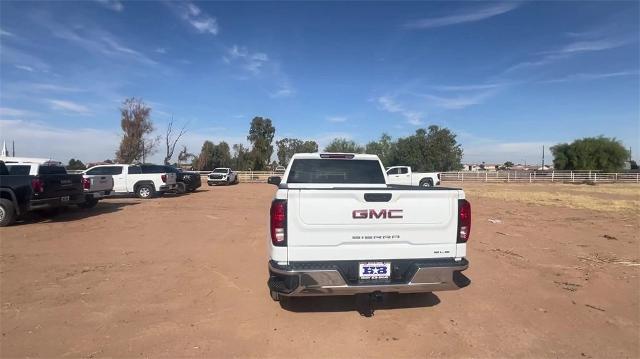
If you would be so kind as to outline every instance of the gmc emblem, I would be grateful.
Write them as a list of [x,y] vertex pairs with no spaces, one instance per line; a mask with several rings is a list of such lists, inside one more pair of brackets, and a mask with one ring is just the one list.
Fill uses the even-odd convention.
[[379,218],[386,219],[399,219],[403,218],[403,209],[382,209],[377,211],[374,209],[362,209],[360,210],[353,210],[352,215],[352,219],[381,219]]

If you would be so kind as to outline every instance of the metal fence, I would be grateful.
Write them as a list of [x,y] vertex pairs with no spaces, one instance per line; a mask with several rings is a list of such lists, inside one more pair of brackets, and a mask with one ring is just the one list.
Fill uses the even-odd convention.
[[441,181],[476,182],[502,182],[533,183],[548,182],[571,183],[591,182],[596,183],[640,183],[640,173],[605,173],[594,171],[476,171],[472,172],[445,172],[441,173]]
[[[268,178],[268,177],[272,176],[283,175],[283,172],[265,171],[235,171],[238,175],[239,182],[248,183],[266,183]],[[198,171],[202,177],[202,181],[206,183],[206,177],[211,171]]]

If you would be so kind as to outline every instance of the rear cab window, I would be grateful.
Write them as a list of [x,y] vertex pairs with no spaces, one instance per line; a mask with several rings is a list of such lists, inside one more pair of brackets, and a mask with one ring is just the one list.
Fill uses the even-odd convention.
[[43,166],[39,166],[38,173],[38,174],[43,175],[60,175],[67,174],[66,170],[63,166],[45,165]]
[[385,177],[378,161],[374,160],[344,159],[306,159],[294,159],[287,179],[287,183],[307,183],[330,184],[385,184]]
[[122,173],[122,167],[120,166],[107,166],[103,167],[98,167],[91,169],[85,173],[88,175],[117,175]]
[[8,165],[7,168],[9,174],[12,175],[29,175],[30,173],[30,167],[32,166],[26,165]]
[[140,167],[143,174],[166,173],[167,171],[164,166],[158,165],[144,165]]

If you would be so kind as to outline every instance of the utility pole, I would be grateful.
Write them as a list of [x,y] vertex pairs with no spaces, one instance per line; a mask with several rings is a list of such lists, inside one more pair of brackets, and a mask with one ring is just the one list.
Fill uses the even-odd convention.
[[15,157],[15,142],[16,141],[12,140],[12,157]]
[[543,144],[542,149],[542,164],[541,168],[544,172],[544,155],[545,155],[544,151],[545,149]]

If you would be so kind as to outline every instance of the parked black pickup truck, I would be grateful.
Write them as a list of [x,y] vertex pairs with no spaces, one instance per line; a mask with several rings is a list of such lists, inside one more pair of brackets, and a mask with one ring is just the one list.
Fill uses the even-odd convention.
[[70,205],[84,203],[85,197],[83,190],[82,175],[78,174],[67,174],[66,169],[62,166],[54,164],[28,163],[6,163],[10,175],[32,175],[31,183],[32,193],[29,210],[35,210],[56,209]]
[[184,183],[187,192],[194,192],[197,188],[201,187],[201,175],[197,172],[189,171],[185,171],[181,169],[177,169],[177,183]]
[[146,173],[159,173],[163,172],[172,173],[176,173],[176,181],[177,187],[176,192],[179,193],[192,192],[201,186],[201,178],[198,172],[187,171],[168,165],[152,165],[145,164],[141,165],[142,169],[145,174],[145,169],[148,171],[155,171]]
[[3,161],[0,161],[0,227],[11,225],[17,218],[25,213],[29,211],[29,206],[32,194],[32,182],[33,176],[27,175],[11,175],[8,170]]

